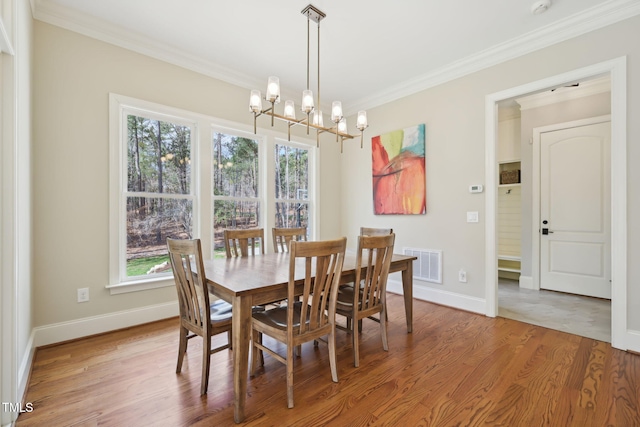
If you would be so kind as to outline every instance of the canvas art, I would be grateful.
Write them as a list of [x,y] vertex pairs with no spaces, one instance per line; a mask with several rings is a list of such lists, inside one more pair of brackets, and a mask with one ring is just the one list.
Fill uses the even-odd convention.
[[425,140],[425,124],[419,125],[377,136],[372,138],[372,170],[374,211],[375,215],[396,214],[426,214]]

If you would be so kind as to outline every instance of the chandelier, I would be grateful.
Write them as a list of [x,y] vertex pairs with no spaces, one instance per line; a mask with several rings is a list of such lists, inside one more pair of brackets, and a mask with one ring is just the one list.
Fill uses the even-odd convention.
[[[260,115],[271,116],[271,126],[274,126],[274,118],[288,123],[288,137],[290,141],[291,127],[298,125],[306,126],[308,135],[311,127],[316,130],[316,140],[319,147],[319,134],[324,133],[335,134],[336,142],[340,141],[342,153],[344,139],[352,139],[356,137],[348,133],[346,118],[343,114],[341,101],[332,102],[330,121],[332,124],[328,127],[324,127],[320,96],[320,21],[327,15],[309,3],[301,12],[307,19],[307,89],[302,91],[301,111],[305,117],[300,119],[296,118],[294,101],[286,100],[284,104],[284,110],[282,114],[276,113],[275,106],[281,102],[279,77],[269,76],[264,99],[259,90],[251,90],[249,106],[254,116],[254,133],[257,133],[256,122]],[[317,102],[314,102],[314,97],[310,87],[310,21],[317,23],[317,62],[318,66],[317,75]],[[366,111],[358,111],[356,122],[356,128],[360,131],[361,149],[363,145],[363,131],[368,127]],[[271,104],[266,110],[262,109],[262,99]]]

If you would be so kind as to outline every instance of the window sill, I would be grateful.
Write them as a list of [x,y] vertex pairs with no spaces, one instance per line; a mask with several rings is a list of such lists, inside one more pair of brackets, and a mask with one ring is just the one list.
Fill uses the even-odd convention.
[[105,286],[109,290],[111,295],[115,295],[120,294],[155,289],[176,285],[172,276],[164,276],[162,277],[114,284]]

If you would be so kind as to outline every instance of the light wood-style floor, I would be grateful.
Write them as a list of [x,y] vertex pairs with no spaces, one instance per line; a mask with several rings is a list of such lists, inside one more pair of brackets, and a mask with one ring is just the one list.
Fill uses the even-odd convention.
[[[338,356],[339,384],[331,381],[326,346],[305,345],[295,367],[295,408],[287,409],[284,366],[265,355],[265,368],[249,381],[245,426],[345,426],[349,425],[410,426],[640,426],[640,356],[614,349],[607,343],[499,317],[491,318],[416,300],[414,304],[414,332],[407,335],[401,297],[389,294],[389,352],[383,352],[377,323],[365,321],[361,345],[360,368],[354,368],[350,338],[344,331],[338,331]],[[178,338],[176,318],[37,350],[26,399],[34,408],[33,412],[19,415],[17,426],[233,426],[232,351],[224,351],[213,355],[209,393],[201,397],[199,393],[201,359],[200,342],[192,339],[181,374],[175,373]]]

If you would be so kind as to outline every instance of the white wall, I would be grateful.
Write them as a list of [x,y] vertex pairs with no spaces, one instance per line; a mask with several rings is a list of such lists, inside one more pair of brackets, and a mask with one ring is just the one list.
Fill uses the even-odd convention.
[[[627,154],[631,165],[640,159],[640,147],[633,142],[640,139],[640,121],[631,119],[640,115],[640,36],[640,16],[630,19],[438,86],[369,111],[368,137],[420,123],[426,123],[427,214],[423,216],[374,216],[372,212],[371,155],[370,142],[364,150],[348,149],[342,159],[344,190],[342,194],[343,232],[349,236],[354,236],[361,225],[391,226],[397,234],[396,247],[443,249],[443,285],[421,282],[416,283],[416,294],[434,295],[444,302],[451,301],[464,308],[464,299],[476,298],[478,302],[484,301],[485,253],[484,233],[485,207],[483,194],[469,194],[468,185],[483,184],[485,173],[484,102],[487,95],[622,56],[627,56],[628,72],[627,116],[628,126]],[[628,212],[629,224],[628,247],[629,265],[628,278],[629,330],[640,331],[640,312],[631,309],[631,304],[640,300],[640,287],[633,285],[640,282],[640,265],[632,261],[640,256],[640,175],[640,168],[629,167],[628,176]],[[479,224],[466,223],[466,211],[479,211]],[[457,272],[461,267],[467,270],[468,283],[459,283]]]

